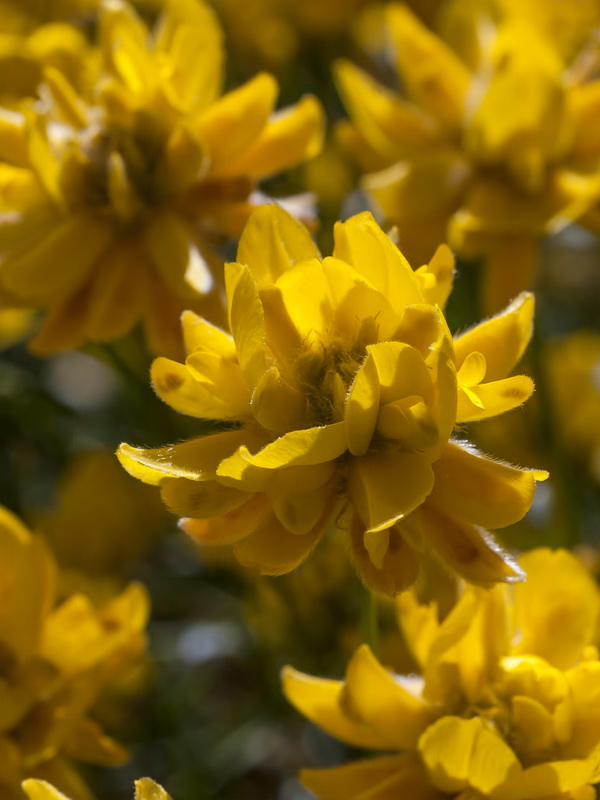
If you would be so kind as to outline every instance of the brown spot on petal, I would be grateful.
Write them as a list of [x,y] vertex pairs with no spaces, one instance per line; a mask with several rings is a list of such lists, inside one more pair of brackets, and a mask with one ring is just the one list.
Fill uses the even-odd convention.
[[184,378],[175,374],[166,374],[157,381],[157,387],[159,391],[167,393],[178,389],[184,382]]

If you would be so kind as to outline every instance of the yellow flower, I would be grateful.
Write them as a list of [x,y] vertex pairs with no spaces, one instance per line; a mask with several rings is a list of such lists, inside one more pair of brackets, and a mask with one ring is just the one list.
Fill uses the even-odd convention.
[[268,574],[285,574],[301,563],[331,524],[348,529],[353,557],[364,581],[374,590],[393,595],[411,585],[418,575],[420,550],[428,546],[465,579],[484,584],[519,579],[522,573],[482,529],[509,526],[524,515],[532,502],[536,473],[490,460],[450,437],[457,423],[501,413],[521,404],[532,393],[532,381],[524,376],[505,378],[522,353],[531,333],[533,298],[523,294],[504,313],[471,330],[453,344],[441,307],[451,289],[453,260],[445,245],[439,248],[431,263],[414,272],[396,247],[366,212],[336,226],[333,256],[322,259],[306,229],[275,205],[255,211],[241,238],[237,263],[226,265],[226,289],[231,336],[190,312],[182,316],[187,355],[185,364],[158,357],[151,370],[154,390],[180,413],[236,424],[234,428],[179,444],[149,451],[122,444],[117,455],[130,474],[160,488],[165,503],[184,519],[181,527],[199,542],[232,544],[238,561]]
[[[373,150],[383,168],[365,177],[363,184],[388,221],[398,224],[403,248],[421,262],[429,255],[430,242],[448,237],[452,247],[466,258],[486,256],[483,293],[485,307],[494,311],[532,283],[536,239],[578,219],[591,223],[586,215],[600,196],[600,140],[591,121],[597,113],[600,82],[585,83],[585,75],[570,61],[565,60],[551,34],[555,27],[536,25],[525,15],[508,14],[494,22],[483,3],[470,4],[454,39],[456,50],[424,27],[405,5],[388,6],[388,25],[395,49],[395,68],[408,96],[404,99],[349,62],[339,61],[336,72],[340,91],[356,127],[361,148]],[[546,3],[542,14],[552,15],[549,7],[563,3]],[[571,13],[576,14],[581,4],[570,5]],[[460,15],[461,3],[453,4]]]
[[93,707],[101,691],[108,689],[124,668],[140,655],[145,645],[144,630],[148,613],[148,600],[141,586],[131,585],[108,603],[96,609],[84,595],[74,595],[55,607],[55,571],[53,562],[41,539],[32,536],[16,517],[5,509],[0,508],[0,782],[0,795],[7,800],[22,798],[20,783],[26,776],[46,779],[73,795],[74,800],[89,800],[91,795],[72,763],[78,761],[103,765],[117,765],[128,759],[127,751],[103,731],[93,717]]
[[282,685],[289,700],[306,716],[329,733],[354,746],[397,753],[330,769],[302,771],[301,780],[322,800],[379,800],[395,798],[489,798],[493,800],[566,800],[594,800],[592,784],[600,780],[600,705],[598,691],[600,661],[593,643],[600,607],[600,590],[580,562],[566,551],[531,551],[521,559],[521,566],[528,571],[528,581],[515,587],[497,586],[488,591],[469,586],[447,618],[440,623],[435,605],[421,606],[409,592],[397,600],[401,623],[423,675],[398,676],[387,671],[364,644],[356,652],[348,665],[345,681],[320,679],[285,668]]
[[103,5],[98,23],[102,62],[91,96],[79,95],[60,70],[47,67],[41,92],[46,102],[23,113],[0,111],[0,177],[2,221],[0,225],[0,289],[4,294],[3,302],[40,307],[48,312],[32,346],[42,355],[78,345],[84,340],[107,341],[121,336],[142,321],[151,351],[175,355],[181,350],[178,318],[183,308],[203,308],[217,319],[221,318],[220,264],[213,247],[229,235],[237,236],[253,208],[265,200],[255,191],[259,180],[316,154],[320,146],[323,112],[315,99],[307,96],[294,106],[272,114],[278,93],[275,79],[263,72],[240,88],[221,96],[223,51],[222,34],[209,8],[194,0],[171,0],[152,37],[130,7],[117,1]]
[[[23,782],[23,788],[29,800],[70,800],[49,783],[45,781],[33,779],[29,779]],[[171,797],[156,783],[148,778],[143,778],[135,782],[135,800],[171,800]]]
[[[155,545],[166,526],[166,511],[152,490],[130,480],[123,472],[111,453],[100,451],[90,451],[75,458],[69,465],[60,485],[54,510],[35,513],[33,529],[48,542],[60,566],[60,596],[79,590],[96,599],[106,599],[117,593],[123,587],[123,577],[137,559]],[[81,539],[81,530],[86,530],[85,541]],[[112,498],[107,505],[106,497]]]

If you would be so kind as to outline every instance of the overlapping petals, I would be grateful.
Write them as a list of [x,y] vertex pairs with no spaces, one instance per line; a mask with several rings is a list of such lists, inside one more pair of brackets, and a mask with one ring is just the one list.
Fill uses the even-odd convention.
[[[577,9],[564,10],[565,21],[558,22],[561,12],[534,4],[499,3],[495,15],[482,3],[461,14],[459,3],[448,10],[446,30],[453,30],[452,46],[426,28],[404,4],[389,4],[387,22],[394,49],[394,65],[405,95],[395,93],[349,62],[341,61],[336,66],[337,83],[356,128],[350,140],[375,155],[382,168],[366,175],[363,184],[388,221],[399,226],[404,247],[419,262],[429,256],[432,240],[448,238],[455,249],[466,258],[485,257],[487,266],[481,295],[487,309],[495,311],[533,283],[536,239],[579,219],[597,229],[593,210],[600,195],[599,148],[590,120],[597,108],[598,86],[572,66],[577,54],[572,42],[582,45],[585,11],[574,26]],[[566,48],[563,40],[575,26],[578,33]]]
[[190,312],[182,317],[188,355],[184,364],[160,357],[152,366],[153,388],[164,401],[183,413],[231,424],[233,428],[174,446],[147,450],[121,445],[119,460],[133,476],[161,488],[164,501],[182,518],[181,527],[201,543],[231,543],[238,560],[272,575],[290,571],[306,557],[329,525],[348,529],[352,554],[362,578],[372,589],[393,595],[411,585],[419,573],[419,552],[428,547],[466,579],[484,585],[521,579],[522,572],[484,530],[509,525],[524,516],[532,501],[536,473],[493,461],[452,438],[455,423],[501,413],[522,403],[534,389],[529,377],[505,378],[520,357],[531,332],[533,299],[523,294],[503,313],[462,336],[454,346],[441,307],[451,290],[453,263],[449,250],[442,246],[429,264],[414,272],[399,250],[366,212],[336,226],[333,256],[322,259],[304,227],[275,205],[257,210],[243,233],[236,263],[225,265],[230,335]]
[[215,248],[226,236],[238,236],[253,208],[262,201],[256,190],[260,180],[314,156],[320,149],[323,123],[320,103],[308,96],[290,108],[275,111],[278,89],[274,78],[263,72],[241,87],[222,95],[223,51],[222,34],[212,10],[197,0],[174,0],[167,5],[152,36],[130,6],[122,2],[107,3],[98,11],[98,64],[91,89],[78,91],[65,73],[52,65],[45,68],[41,90],[46,102],[23,113],[0,109],[0,286],[8,304],[40,307],[48,312],[33,345],[42,355],[78,345],[84,340],[109,341],[121,336],[142,321],[151,351],[173,355],[181,353],[178,318],[184,308],[194,308],[222,322],[221,267]]
[[409,797],[430,798],[485,797],[497,800],[532,800],[536,798],[592,798],[592,785],[600,779],[599,714],[593,680],[600,667],[595,642],[600,592],[581,562],[565,551],[537,550],[522,557],[531,582],[512,588],[498,586],[488,592],[469,586],[444,622],[439,622],[435,605],[421,606],[411,592],[398,598],[399,619],[423,675],[398,676],[384,668],[365,644],[357,650],[348,665],[344,682],[316,678],[286,667],[283,673],[284,693],[301,713],[332,735],[354,746],[396,753],[325,770],[304,770],[299,777],[322,800]]
[[56,605],[54,562],[40,538],[33,537],[17,518],[5,509],[0,509],[0,645],[3,657],[0,672],[0,784],[4,797],[21,798],[20,783],[26,777],[44,777],[73,794],[74,800],[89,800],[89,792],[74,766],[77,761],[106,766],[121,764],[128,759],[127,750],[104,732],[93,716],[93,707],[102,691],[108,690],[118,675],[141,655],[145,646],[145,627],[148,615],[148,598],[141,586],[131,585],[98,609],[82,594],[70,595],[61,605]]
[[[23,782],[23,789],[26,795],[29,800],[75,800],[75,797],[69,798],[64,794],[56,789],[53,785],[44,780],[29,779]],[[135,793],[134,800],[171,800],[170,795],[160,786],[152,780],[148,778],[143,778],[135,781]]]

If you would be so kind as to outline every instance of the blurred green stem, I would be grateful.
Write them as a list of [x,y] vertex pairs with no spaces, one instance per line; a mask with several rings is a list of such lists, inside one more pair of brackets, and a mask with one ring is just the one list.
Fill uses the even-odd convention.
[[360,612],[361,638],[363,642],[369,646],[374,654],[377,654],[379,637],[379,625],[378,602],[377,595],[362,584],[361,583]]

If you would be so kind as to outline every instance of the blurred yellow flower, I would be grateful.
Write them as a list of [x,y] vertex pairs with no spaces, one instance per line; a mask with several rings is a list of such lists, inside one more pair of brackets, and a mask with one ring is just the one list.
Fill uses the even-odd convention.
[[144,649],[148,599],[142,586],[131,585],[109,603],[96,609],[84,595],[74,595],[55,607],[55,570],[53,562],[42,540],[32,536],[17,518],[5,509],[0,508],[0,696],[0,794],[4,800],[17,800],[23,797],[19,784],[25,777],[34,777],[49,780],[73,796],[73,800],[88,800],[91,796],[73,764],[78,761],[107,766],[121,764],[129,757],[127,751],[103,732],[93,717],[93,706],[97,698]]
[[[23,782],[23,788],[29,800],[68,800],[70,799],[46,781],[29,779]],[[135,796],[134,800],[171,800],[171,797],[157,784],[149,778],[143,778],[135,782]]]
[[[107,599],[122,589],[125,575],[135,561],[155,546],[166,527],[166,511],[152,490],[133,481],[125,475],[111,452],[91,451],[74,457],[63,477],[54,510],[33,514],[33,530],[47,541],[60,567],[59,595],[64,596],[75,591],[82,591],[96,600]],[[84,529],[86,533],[83,542],[81,533]]]
[[410,592],[397,599],[400,621],[423,675],[395,675],[384,668],[365,644],[358,649],[348,665],[345,682],[311,677],[288,667],[283,672],[283,688],[287,697],[303,714],[331,734],[354,746],[398,753],[329,769],[303,770],[300,780],[322,800],[360,800],[409,797],[430,800],[484,798],[495,800],[594,800],[593,784],[600,779],[600,662],[594,640],[600,607],[600,591],[581,563],[569,552],[541,549],[522,556],[521,565],[528,573],[528,581],[513,587],[497,586],[488,591],[469,586],[444,622],[439,622],[435,604],[421,606]]
[[260,179],[302,161],[319,152],[322,130],[322,109],[313,97],[306,97],[292,107],[273,114],[278,85],[269,74],[259,74],[242,87],[221,96],[223,51],[221,31],[209,7],[195,0],[170,0],[152,37],[130,6],[115,0],[102,6],[98,23],[102,62],[91,95],[80,94],[59,69],[46,67],[41,91],[43,102],[24,112],[0,110],[0,253],[0,290],[3,302],[43,308],[48,312],[32,346],[41,355],[76,346],[84,340],[107,341],[118,338],[142,320],[151,351],[174,355],[182,352],[178,319],[183,308],[200,308],[217,320],[222,317],[221,264],[213,248],[227,236],[237,236],[254,206],[265,201],[255,190]]
[[482,529],[504,527],[523,517],[532,503],[536,473],[490,460],[451,437],[456,424],[498,414],[522,404],[534,390],[527,376],[505,377],[523,353],[532,329],[533,297],[524,294],[502,314],[472,329],[453,343],[441,308],[452,285],[453,259],[447,247],[441,245],[430,264],[415,272],[368,212],[336,225],[334,255],[323,260],[305,228],[277,206],[266,206],[254,213],[241,237],[237,263],[225,265],[230,336],[191,312],[183,315],[186,363],[156,358],[151,371],[154,390],[175,410],[193,416],[237,424],[231,429],[168,447],[146,451],[123,444],[117,453],[125,469],[142,481],[159,486],[166,505],[184,518],[180,526],[201,543],[232,544],[238,561],[268,574],[285,574],[303,561],[330,525],[348,529],[353,558],[365,583],[374,590],[393,595],[414,583],[419,570],[419,551],[428,546],[467,580],[486,585],[520,579],[522,572]]
[[34,322],[34,313],[28,310],[22,309],[12,309],[0,309],[0,350],[10,347],[25,338],[33,326]]
[[[536,239],[577,219],[585,221],[600,195],[600,138],[595,134],[600,81],[587,82],[583,65],[565,59],[553,37],[557,26],[533,24],[545,15],[554,20],[550,8],[564,3],[535,4],[539,15],[508,13],[495,20],[485,3],[469,3],[452,38],[456,51],[424,26],[404,4],[389,5],[387,19],[395,55],[395,68],[407,99],[390,90],[348,61],[337,62],[336,73],[339,89],[354,123],[354,146],[379,161],[380,170],[364,177],[364,186],[387,220],[399,226],[402,248],[420,263],[430,255],[431,242],[448,237],[452,247],[466,258],[486,256],[482,298],[487,311],[495,311],[533,282]],[[568,14],[577,15],[582,4],[570,4]],[[461,15],[461,3],[452,6]]]

